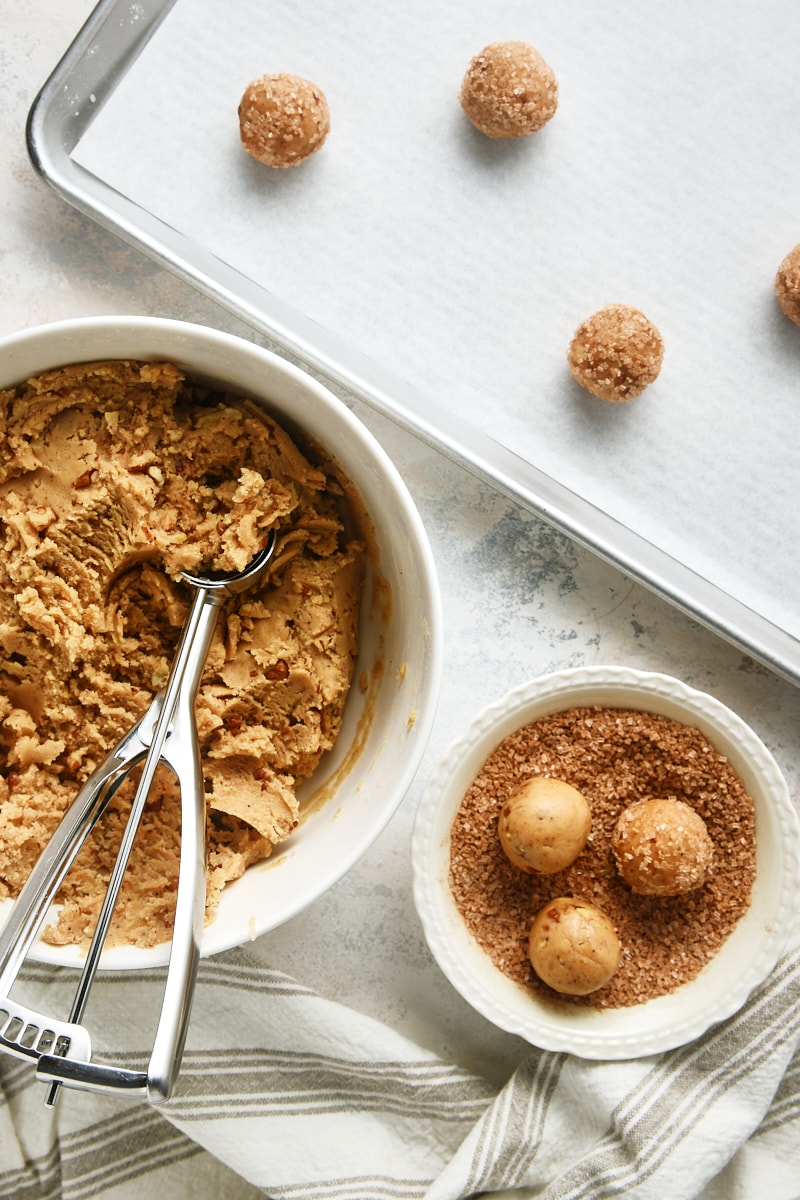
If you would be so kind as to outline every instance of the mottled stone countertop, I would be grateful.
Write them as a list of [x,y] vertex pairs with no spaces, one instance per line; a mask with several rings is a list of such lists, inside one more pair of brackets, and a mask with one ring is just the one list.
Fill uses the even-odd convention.
[[[487,484],[357,401],[349,401],[401,470],[427,528],[441,580],[445,631],[445,665],[439,710],[428,751],[398,813],[365,857],[330,891],[289,924],[261,938],[254,946],[267,962],[351,1006],[385,1020],[420,1043],[497,1081],[503,1080],[525,1050],[523,1042],[502,1033],[472,1011],[445,980],[427,949],[411,896],[410,836],[418,797],[434,764],[479,709],[528,679],[559,668],[595,664],[620,664],[672,674],[718,697],[750,723],[776,757],[796,797],[800,780],[800,692],[581,548]],[[0,334],[5,335],[43,322],[94,314],[145,314],[197,321],[257,340],[252,331],[194,290],[66,205],[35,176],[25,151],[25,119],[34,97],[92,7],[89,0],[6,0],[0,79],[0,252],[3,285],[0,289]]]

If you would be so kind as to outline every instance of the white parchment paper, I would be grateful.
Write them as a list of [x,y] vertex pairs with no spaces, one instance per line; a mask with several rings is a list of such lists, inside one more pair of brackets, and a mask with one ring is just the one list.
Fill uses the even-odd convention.
[[[74,151],[74,159],[125,195],[331,332],[506,445],[795,636],[800,635],[800,569],[795,552],[800,465],[800,330],[781,315],[772,290],[777,265],[800,238],[800,8],[794,0],[727,0],[507,2],[500,7],[488,0],[411,0],[389,6],[331,0],[180,0]],[[491,40],[527,39],[545,55],[560,80],[557,116],[534,138],[495,143],[474,132],[457,104],[460,82],[470,57]],[[599,402],[571,382],[564,357],[574,329],[591,312],[612,301],[639,306],[659,327],[667,344],[662,376],[638,399],[625,406]],[[251,160],[240,147],[236,107],[247,82],[272,70],[300,73],[321,85],[331,106],[332,130],[324,149],[298,168],[276,172]]]

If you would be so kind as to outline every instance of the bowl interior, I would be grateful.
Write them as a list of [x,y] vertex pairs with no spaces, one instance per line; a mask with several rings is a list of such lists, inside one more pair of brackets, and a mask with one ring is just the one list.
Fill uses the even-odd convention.
[[[733,1014],[773,968],[788,941],[800,892],[800,828],[783,776],[769,751],[745,723],[718,701],[667,676],[620,668],[588,668],[549,675],[521,688],[480,714],[462,739],[449,750],[430,779],[420,803],[413,835],[415,901],[430,948],[451,983],[477,1010],[500,1027],[546,1049],[566,1050],[588,1058],[625,1058],[658,1052],[689,1042],[714,1023]],[[581,1006],[550,1006],[500,972],[469,933],[453,901],[448,882],[450,828],[464,794],[489,754],[510,732],[549,713],[584,704],[651,711],[699,728],[734,767],[754,801],[756,818],[756,872],[751,905],[714,958],[695,979],[672,993],[629,1008],[599,1010]]]
[[[263,404],[280,422],[323,446],[353,483],[372,528],[372,553],[362,607],[359,655],[339,739],[300,793],[306,815],[288,842],[225,889],[216,916],[205,931],[202,952],[208,955],[245,942],[288,920],[338,880],[378,836],[404,797],[429,737],[441,673],[439,598],[435,569],[424,529],[402,479],[371,433],[327,389],[284,360],[241,339],[206,328],[167,320],[98,318],[42,327],[0,342],[0,386],[9,386],[37,372],[71,362],[126,358],[171,360],[196,378],[222,384]],[[104,969],[151,967],[167,960],[169,944],[151,949],[116,946],[103,954]],[[79,966],[82,956],[75,948],[52,947],[39,941],[31,955],[40,960]]]

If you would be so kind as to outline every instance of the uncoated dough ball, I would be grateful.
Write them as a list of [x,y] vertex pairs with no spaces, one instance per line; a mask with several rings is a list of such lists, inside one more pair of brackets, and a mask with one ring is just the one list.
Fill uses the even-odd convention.
[[515,866],[528,873],[552,874],[564,869],[572,863],[584,847],[591,827],[591,812],[585,797],[567,782],[547,777],[534,777],[516,787],[502,808],[498,822],[498,834],[505,854]]
[[633,803],[624,809],[617,821],[612,838],[612,849],[620,874],[634,892],[642,895],[669,896],[682,895],[702,885],[708,877],[713,866],[714,850],[712,841],[702,817],[685,802],[674,799],[650,798]]
[[529,934],[529,956],[533,969],[542,981],[562,994],[578,996],[589,994],[608,983],[618,969],[621,957],[621,948],[614,926],[606,914],[590,903],[571,897],[558,897],[543,907],[534,920]]
[[658,330],[639,309],[614,303],[598,311],[582,323],[575,332],[567,356],[572,377],[583,387],[598,398],[613,402],[628,401],[637,396],[659,376],[665,346]]
[[783,260],[776,275],[775,288],[777,299],[785,315],[796,324],[800,325],[800,243]]
[[297,165],[322,147],[330,128],[330,116],[326,97],[320,88],[301,76],[281,73],[265,75],[249,84],[240,102],[238,111],[241,141],[246,151],[260,162],[272,167],[283,168]]
[[511,139],[532,134],[540,129],[555,115],[558,101],[558,84],[553,71],[538,51],[525,42],[509,41],[491,43],[471,60],[463,80],[459,98],[461,105],[472,124],[481,132],[493,139]]

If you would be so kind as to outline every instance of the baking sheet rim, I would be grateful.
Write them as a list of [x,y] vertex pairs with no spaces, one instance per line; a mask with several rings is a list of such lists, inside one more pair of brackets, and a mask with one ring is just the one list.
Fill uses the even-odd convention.
[[130,63],[136,58],[176,0],[139,0],[134,20],[116,19],[130,6],[123,0],[100,0],[37,96],[29,113],[26,135],[29,154],[36,171],[65,200],[237,316],[299,364],[341,388],[483,478],[594,553],[791,682],[800,684],[800,641],[769,620],[466,421],[446,411],[412,387],[279,300],[275,295],[215,257],[75,163],[69,155]]

